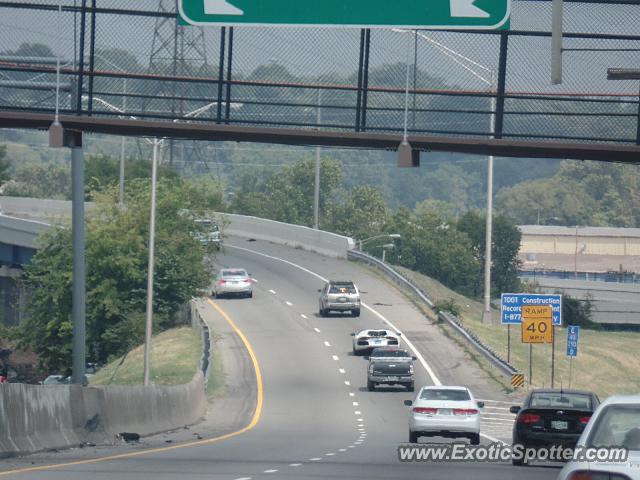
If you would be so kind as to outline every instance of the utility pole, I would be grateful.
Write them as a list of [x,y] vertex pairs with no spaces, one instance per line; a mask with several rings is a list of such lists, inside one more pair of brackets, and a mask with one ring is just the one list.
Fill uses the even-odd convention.
[[[316,146],[316,151],[315,173],[314,194],[314,229],[319,230],[319,208],[320,186],[320,180],[321,160],[320,156],[321,150],[320,146]],[[321,89],[318,89],[317,100],[317,122],[318,128],[320,128],[321,116]]]

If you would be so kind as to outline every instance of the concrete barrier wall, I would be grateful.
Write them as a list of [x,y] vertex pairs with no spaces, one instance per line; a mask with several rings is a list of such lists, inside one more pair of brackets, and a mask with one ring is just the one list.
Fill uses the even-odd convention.
[[217,215],[229,223],[224,230],[226,234],[230,235],[256,239],[289,246],[315,252],[327,256],[339,258],[347,258],[347,252],[355,247],[355,242],[351,238],[307,227],[295,225],[255,217],[221,213]]
[[74,385],[54,386],[45,386],[21,384],[0,384],[0,458],[50,449],[75,446],[86,442],[101,443],[112,442],[119,433],[126,432],[138,433],[142,436],[175,429],[198,422],[205,414],[207,403],[204,388],[204,375],[199,371],[188,384],[176,386],[132,386],[82,387]]

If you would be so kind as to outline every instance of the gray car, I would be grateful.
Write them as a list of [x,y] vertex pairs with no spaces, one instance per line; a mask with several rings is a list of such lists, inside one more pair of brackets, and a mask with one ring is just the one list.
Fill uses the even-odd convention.
[[319,312],[320,316],[325,317],[332,311],[339,312],[350,312],[353,317],[360,317],[360,294],[356,285],[350,281],[338,281],[332,280],[325,284],[323,288],[319,290],[320,294],[319,301]]
[[222,268],[219,273],[212,290],[212,296],[217,297],[221,297],[227,295],[245,296],[251,298],[253,295],[253,281],[249,274],[245,269],[239,268]]

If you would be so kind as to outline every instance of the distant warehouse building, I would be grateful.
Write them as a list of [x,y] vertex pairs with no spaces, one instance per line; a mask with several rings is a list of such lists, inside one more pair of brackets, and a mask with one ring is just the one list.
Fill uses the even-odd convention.
[[520,254],[540,254],[573,255],[577,253],[581,255],[627,256],[640,256],[640,228],[579,227],[548,226],[532,225],[524,225],[519,227],[522,234]]
[[[634,273],[634,283],[636,274],[640,273],[640,228],[577,227],[525,225],[519,227],[522,234],[520,252],[523,271],[542,271],[589,272],[593,273],[602,272]],[[615,281],[629,281],[622,278]]]

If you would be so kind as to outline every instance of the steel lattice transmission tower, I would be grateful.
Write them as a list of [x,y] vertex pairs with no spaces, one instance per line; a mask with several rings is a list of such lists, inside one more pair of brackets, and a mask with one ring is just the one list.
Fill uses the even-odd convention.
[[[156,17],[149,63],[150,71],[172,77],[194,76],[208,65],[204,31],[202,27],[184,26],[178,25],[178,0],[159,0],[158,12],[165,15]],[[175,116],[181,116],[187,112],[190,107],[189,101],[175,99],[174,97],[189,95],[183,84],[178,88],[177,82],[163,81],[156,84],[154,94],[160,97],[167,97],[172,98],[169,102],[158,100],[150,100],[146,105],[145,110],[155,110],[166,111],[170,109],[171,114]],[[202,154],[197,142],[177,142],[170,139],[169,147],[165,152],[168,156],[168,163],[173,164],[175,154],[185,162],[202,162],[206,157]]]

